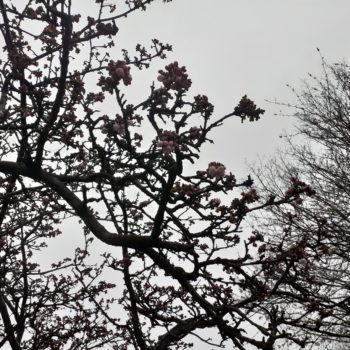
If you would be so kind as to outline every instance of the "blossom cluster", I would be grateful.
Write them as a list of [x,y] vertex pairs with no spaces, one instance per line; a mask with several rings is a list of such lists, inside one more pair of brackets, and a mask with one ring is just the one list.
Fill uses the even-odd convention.
[[213,179],[214,177],[217,183],[220,180],[222,184],[225,188],[226,190],[230,190],[234,188],[236,184],[236,179],[234,175],[230,172],[226,174],[226,169],[224,165],[220,163],[216,162],[212,162],[208,164],[208,168],[205,171],[199,170],[196,173],[197,178],[201,179],[201,181],[206,181],[209,179]]
[[230,223],[237,223],[248,211],[249,210],[247,204],[250,204],[260,199],[255,189],[252,189],[247,192],[242,192],[241,194],[241,198],[236,198],[232,200],[230,207],[231,210],[235,210],[235,212],[231,212],[229,219]]
[[125,121],[121,116],[117,115],[115,121],[111,122],[107,119],[106,119],[104,124],[102,127],[102,133],[107,134],[110,132],[115,133],[119,135],[125,135],[126,132],[126,128],[133,125],[133,121],[129,118],[125,123]]
[[171,99],[173,98],[166,88],[162,87],[163,88],[156,89],[153,91],[152,96],[152,100],[155,104],[156,106],[160,106],[161,108],[165,108],[170,98]]
[[101,92],[97,92],[99,93],[89,93],[87,96],[87,100],[92,102],[93,103],[99,102],[103,102],[105,98],[105,95]]
[[179,136],[176,132],[170,131],[164,131],[160,138],[160,140],[157,144],[158,147],[161,148],[163,153],[165,154],[169,154],[175,151],[176,148],[178,148],[180,139],[180,134]]
[[177,91],[188,90],[193,82],[188,78],[188,73],[187,75],[185,66],[179,68],[178,62],[174,61],[176,62],[170,64],[165,67],[165,71],[161,70],[159,72],[158,81],[162,82],[165,88],[175,90]]
[[251,189],[250,191],[241,193],[241,198],[236,198],[232,201],[231,206],[231,208],[236,209],[240,208],[241,207],[254,202],[258,200],[259,198],[259,197],[255,189]]
[[71,90],[72,98],[75,100],[80,100],[83,98],[86,91],[85,88],[85,84],[81,77],[73,77],[67,84],[67,86],[69,86]]
[[208,205],[209,205],[210,208],[216,208],[220,206],[221,202],[222,201],[218,198],[214,198],[210,200]]
[[214,178],[219,179],[224,177],[225,173],[225,167],[223,164],[216,162],[210,162],[207,171],[208,176]]
[[180,184],[180,182],[176,182],[172,190],[172,192],[180,194],[182,196],[194,197],[198,194],[199,190],[199,188],[192,184]]
[[117,115],[115,122],[112,125],[112,127],[113,131],[117,133],[117,134],[124,135],[128,126],[132,126],[133,124],[134,123],[130,120],[126,120],[128,121],[126,123],[123,118],[121,116]]
[[100,22],[96,24],[96,29],[98,33],[98,34],[105,35],[116,35],[118,31],[118,28],[110,23],[104,23]]
[[202,129],[197,127],[191,127],[189,131],[189,138],[193,140],[199,139],[202,135]]
[[285,192],[286,197],[297,197],[300,195],[298,194],[304,193],[308,196],[311,196],[315,194],[315,191],[308,185],[305,182],[301,181],[294,177],[291,178],[292,186]]
[[261,109],[262,108],[257,108],[256,104],[245,95],[241,98],[241,99],[239,103],[235,108],[233,114],[242,118],[242,122],[248,117],[251,122],[259,120],[261,115],[265,113],[265,110]]
[[121,61],[113,62],[115,61],[111,61],[108,65],[108,70],[110,75],[114,81],[118,82],[122,80],[125,86],[126,85],[130,85],[132,80],[132,77],[130,73],[130,68],[126,63],[125,61]]
[[204,117],[209,118],[213,112],[214,111],[214,107],[209,101],[207,96],[203,95],[198,95],[194,97],[194,102],[193,106],[194,112],[197,112],[203,114]]
[[176,150],[177,145],[176,142],[172,141],[168,141],[164,140],[166,141],[159,141],[158,143],[158,147],[162,148],[162,152],[165,154],[169,154]]
[[24,16],[25,15],[33,19],[35,19],[39,16],[40,17],[44,12],[44,8],[41,6],[39,6],[35,9],[31,8],[33,7],[27,6],[24,12]]

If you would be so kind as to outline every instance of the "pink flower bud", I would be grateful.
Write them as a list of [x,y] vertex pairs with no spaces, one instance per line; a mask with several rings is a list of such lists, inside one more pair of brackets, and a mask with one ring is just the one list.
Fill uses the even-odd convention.
[[116,68],[115,71],[115,76],[120,79],[123,79],[125,77],[125,73],[123,69],[124,68],[118,67],[120,68]]
[[222,164],[213,162],[209,164],[209,166],[207,172],[210,177],[215,177],[216,179],[223,178],[225,174],[225,168]]
[[215,198],[211,200],[210,199],[209,206],[213,208],[215,207],[217,207],[221,204],[221,200],[217,198]]
[[163,140],[165,141],[159,141],[157,145],[158,147],[162,148],[162,152],[166,154],[169,154],[174,151],[177,145],[174,141],[169,141]]

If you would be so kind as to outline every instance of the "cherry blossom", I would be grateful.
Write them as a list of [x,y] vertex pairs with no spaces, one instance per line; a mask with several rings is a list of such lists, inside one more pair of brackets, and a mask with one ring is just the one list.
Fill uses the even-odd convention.
[[179,67],[178,62],[174,61],[176,62],[170,64],[165,67],[165,71],[159,70],[158,81],[162,82],[164,86],[168,89],[177,90],[175,91],[188,90],[192,83],[188,76],[186,72],[186,67]]
[[217,179],[223,178],[225,174],[225,167],[223,164],[216,162],[210,162],[207,170],[207,174],[211,177],[215,177]]
[[116,61],[118,62],[111,61],[108,66],[108,69],[111,77],[117,82],[121,80],[123,81],[124,85],[130,85],[132,81],[132,78],[130,72],[130,66],[127,65],[125,61]]

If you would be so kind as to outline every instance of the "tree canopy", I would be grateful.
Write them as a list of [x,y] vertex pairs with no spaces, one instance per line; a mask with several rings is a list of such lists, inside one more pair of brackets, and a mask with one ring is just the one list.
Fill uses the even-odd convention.
[[[348,276],[349,266],[349,165],[349,149],[350,145],[349,122],[349,101],[350,73],[349,66],[345,63],[327,64],[322,57],[323,73],[321,77],[309,76],[309,80],[305,82],[304,87],[300,92],[296,92],[297,101],[294,106],[297,130],[297,135],[288,138],[288,146],[281,156],[274,159],[270,164],[269,169],[257,173],[266,196],[284,193],[284,187],[290,177],[303,177],[315,192],[313,196],[302,199],[295,204],[292,212],[282,207],[270,207],[271,216],[265,216],[263,223],[275,228],[269,239],[270,249],[276,251],[291,247],[304,257],[299,261],[305,266],[303,273],[295,272],[295,284],[294,289],[298,291],[300,298],[299,302],[293,297],[290,301],[295,308],[311,314],[309,322],[302,321],[300,328],[306,332],[322,332],[329,338],[335,337],[341,342],[347,343],[349,335],[349,280]],[[300,311],[290,318],[291,324],[296,324],[295,319],[300,317]],[[310,302],[306,311],[302,306],[306,295]],[[331,341],[331,350],[335,346]]]
[[[327,328],[307,326],[313,319],[314,291],[308,286],[307,252],[313,249],[319,255],[328,253],[304,240],[297,240],[294,245],[277,247],[265,239],[267,233],[245,227],[244,218],[251,213],[271,208],[299,208],[302,198],[314,195],[313,187],[293,176],[279,197],[261,198],[250,176],[240,182],[221,162],[213,160],[203,169],[196,167],[203,145],[212,141],[209,135],[229,118],[257,121],[265,112],[244,94],[233,110],[223,116],[217,116],[207,96],[191,93],[191,79],[185,67],[176,62],[167,62],[150,85],[149,94],[137,101],[128,101],[124,94],[133,82],[133,71],[147,68],[157,58],[164,59],[171,46],[154,39],[149,49],[138,43],[134,53],[116,57],[113,53],[119,20],[151,5],[152,0],[90,1],[91,15],[83,19],[71,0],[0,1],[1,23],[4,50],[0,64],[0,247],[0,347],[16,350],[63,349],[189,349],[194,336],[209,346],[269,350],[288,341],[302,348],[314,341],[313,334],[327,334]],[[37,255],[61,234],[58,224],[71,217],[79,219],[85,234],[85,246],[76,249],[75,254],[47,266],[38,264]],[[91,262],[88,255],[93,249],[95,238],[106,244],[106,251],[97,262]],[[201,331],[207,328],[217,329],[218,335],[214,340]],[[295,319],[287,311],[292,303],[297,306]],[[111,107],[107,113],[99,111],[107,101]],[[316,306],[319,313],[328,312],[329,308]],[[326,320],[329,314],[322,314],[321,321]]]

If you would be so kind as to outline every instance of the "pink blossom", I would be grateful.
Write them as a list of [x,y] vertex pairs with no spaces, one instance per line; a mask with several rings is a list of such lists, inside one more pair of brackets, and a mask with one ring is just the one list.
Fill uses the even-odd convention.
[[255,189],[251,189],[249,192],[245,192],[241,193],[242,197],[243,200],[247,203],[252,203],[259,199],[259,197]]
[[211,162],[210,164],[209,162],[209,166],[207,170],[207,174],[211,177],[215,177],[216,179],[223,178],[225,174],[225,166],[220,163],[215,162]]
[[211,199],[209,203],[209,206],[212,208],[218,207],[221,203],[221,200],[217,198],[213,198],[215,199]]
[[157,79],[158,81],[162,82],[165,88],[174,90],[179,91],[184,90],[188,90],[193,82],[189,78],[185,67],[179,67],[178,62],[175,62],[170,64],[165,67],[165,71],[160,70]]
[[126,126],[132,126],[133,124],[132,120],[127,120],[127,125],[125,125],[125,121],[124,120],[121,116],[117,115],[116,121],[113,123],[112,128],[117,134],[119,134],[124,135],[126,131]]
[[122,79],[126,76],[125,75],[124,69],[119,67],[120,68],[116,68],[115,71],[115,76],[120,79]]
[[157,145],[158,145],[158,147],[162,148],[163,153],[168,154],[169,154],[174,151],[177,145],[174,141],[159,141]]
[[130,73],[130,67],[127,65],[125,61],[116,61],[118,62],[111,61],[108,66],[108,69],[111,77],[117,82],[121,80],[123,81],[124,85],[130,85],[132,80],[132,77]]

